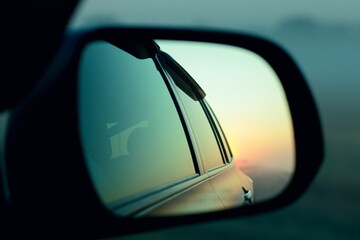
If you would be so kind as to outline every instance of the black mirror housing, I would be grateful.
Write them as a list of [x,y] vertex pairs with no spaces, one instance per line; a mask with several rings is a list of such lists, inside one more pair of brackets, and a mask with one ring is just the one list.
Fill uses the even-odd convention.
[[[73,32],[65,37],[63,46],[59,50],[51,65],[38,85],[28,97],[12,111],[7,132],[5,158],[7,169],[7,201],[3,205],[6,210],[3,216],[7,218],[10,225],[18,224],[16,219],[22,219],[21,225],[28,225],[29,229],[35,225],[41,225],[56,230],[75,233],[81,235],[85,233],[92,237],[107,237],[157,229],[178,225],[224,218],[250,215],[278,209],[295,201],[304,193],[316,174],[323,159],[323,141],[320,121],[314,100],[303,76],[293,60],[282,48],[267,40],[243,34],[223,33],[225,32],[170,29],[138,28],[105,28],[81,32]],[[96,40],[104,40],[116,43],[119,39],[131,42],[149,43],[154,39],[195,41],[217,43],[243,48],[256,53],[268,62],[279,77],[287,98],[293,122],[296,152],[296,163],[294,176],[285,191],[273,199],[251,206],[217,212],[173,217],[156,217],[136,219],[122,218],[111,214],[100,202],[93,187],[85,165],[79,134],[77,96],[77,70],[82,49],[87,43]],[[142,49],[129,49],[141,58],[151,54]],[[30,223],[30,216],[36,215],[40,216],[37,223]]]

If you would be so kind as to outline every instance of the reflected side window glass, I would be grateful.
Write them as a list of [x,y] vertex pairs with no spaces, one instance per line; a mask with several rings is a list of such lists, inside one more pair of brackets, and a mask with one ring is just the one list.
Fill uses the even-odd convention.
[[176,108],[166,85],[152,59],[145,59],[141,60],[104,41],[96,41],[87,45],[82,54],[79,72],[79,88],[80,132],[84,153],[90,174],[97,192],[104,203],[110,203],[196,173],[186,136]]
[[211,116],[216,127],[216,128],[221,140],[221,143],[225,151],[226,157],[228,162],[231,162],[233,157],[231,150],[225,135],[221,126],[216,116],[211,107],[205,99],[204,102]]
[[[171,84],[173,85],[182,104],[185,110],[185,113],[187,116],[192,129],[195,134],[196,143],[200,151],[201,157],[206,170],[210,170],[214,168],[218,167],[224,164],[220,149],[218,144],[213,130],[201,104],[199,100],[196,101],[190,97],[179,88],[176,84]],[[167,74],[171,77],[170,73]]]

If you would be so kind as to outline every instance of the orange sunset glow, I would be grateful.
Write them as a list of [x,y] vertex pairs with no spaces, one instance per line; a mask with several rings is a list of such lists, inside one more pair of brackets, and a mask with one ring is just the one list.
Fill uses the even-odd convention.
[[291,118],[285,96],[279,80],[272,68],[259,56],[247,50],[235,47],[217,44],[162,40],[157,42],[163,51],[168,53],[187,70],[205,91],[207,100],[213,109],[219,120],[230,144],[236,164],[241,168],[252,166],[260,166],[289,172],[293,172],[295,159],[294,139]]

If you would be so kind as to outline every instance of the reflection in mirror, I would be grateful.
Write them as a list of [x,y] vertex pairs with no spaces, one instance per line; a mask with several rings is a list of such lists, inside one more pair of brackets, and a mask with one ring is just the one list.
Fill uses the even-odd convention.
[[294,138],[291,118],[285,95],[278,78],[270,66],[258,55],[240,48],[218,44],[180,41],[156,40],[162,52],[144,59],[140,59],[121,49],[121,42],[115,46],[105,41],[91,42],[84,48],[79,67],[79,106],[80,132],[85,158],[94,187],[100,199],[109,210],[118,215],[134,217],[147,216],[195,214],[254,204],[274,197],[283,191],[291,179],[295,164]]
[[274,197],[284,189],[291,179],[295,166],[295,153],[292,121],[284,91],[277,76],[268,63],[256,54],[247,50],[230,46],[216,44],[179,41],[157,41],[161,49],[169,54],[181,64],[207,93],[207,99],[219,120],[228,140],[234,156],[235,164],[254,181],[254,192],[257,202]]

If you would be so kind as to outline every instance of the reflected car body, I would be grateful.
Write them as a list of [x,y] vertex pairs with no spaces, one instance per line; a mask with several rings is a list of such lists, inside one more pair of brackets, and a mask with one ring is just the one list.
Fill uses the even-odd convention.
[[247,176],[234,164],[232,154],[226,138],[216,117],[205,98],[205,93],[192,77],[169,55],[160,51],[159,46],[153,42],[141,44],[118,41],[109,38],[109,42],[96,40],[88,40],[82,43],[83,51],[79,61],[79,95],[80,125],[83,148],[88,168],[96,190],[100,198],[110,211],[122,216],[167,215],[179,215],[218,211],[252,203],[254,199],[252,180]]

